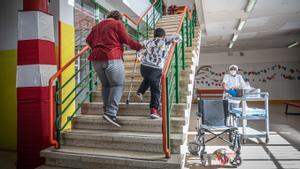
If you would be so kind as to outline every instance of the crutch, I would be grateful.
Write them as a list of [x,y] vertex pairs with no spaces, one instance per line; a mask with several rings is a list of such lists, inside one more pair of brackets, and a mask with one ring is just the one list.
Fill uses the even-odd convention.
[[131,74],[131,79],[130,86],[126,102],[126,103],[128,106],[129,102],[131,94],[133,82],[134,79],[137,66],[139,54],[139,52],[136,52],[136,55],[134,63],[134,68]]

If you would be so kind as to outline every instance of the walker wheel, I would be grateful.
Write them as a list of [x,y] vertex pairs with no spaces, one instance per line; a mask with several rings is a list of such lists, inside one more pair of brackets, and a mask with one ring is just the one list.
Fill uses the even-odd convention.
[[197,156],[199,155],[199,152],[201,147],[198,143],[194,142],[190,142],[192,143],[189,143],[188,149],[191,154]]
[[242,160],[240,156],[238,155],[230,162],[232,166],[237,167],[241,165],[242,164]]

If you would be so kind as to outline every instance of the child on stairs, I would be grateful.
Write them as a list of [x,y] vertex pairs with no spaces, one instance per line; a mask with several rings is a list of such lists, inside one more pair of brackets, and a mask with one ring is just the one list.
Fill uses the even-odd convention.
[[143,42],[144,48],[145,46],[145,51],[141,59],[141,66],[140,70],[143,77],[143,80],[138,89],[136,95],[142,102],[143,96],[149,87],[151,92],[150,111],[150,118],[155,119],[160,118],[160,114],[158,110],[160,103],[161,90],[160,89],[160,82],[162,74],[163,69],[168,55],[168,50],[172,42],[176,42],[181,41],[181,36],[178,34],[174,34],[167,37],[164,29],[160,28],[156,28],[154,32],[154,38]]

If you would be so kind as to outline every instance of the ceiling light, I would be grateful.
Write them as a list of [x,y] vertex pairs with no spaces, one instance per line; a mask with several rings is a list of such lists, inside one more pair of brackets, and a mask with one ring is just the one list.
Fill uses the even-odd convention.
[[242,30],[246,22],[245,20],[240,20],[239,23],[237,30],[240,31]]
[[239,35],[235,34],[234,35],[232,39],[232,42],[235,42],[237,40],[238,36]]
[[230,42],[229,46],[229,50],[230,49],[233,47],[234,43],[235,42]]
[[299,43],[299,42],[295,42],[291,44],[287,47],[290,48],[294,47],[300,44]]
[[252,10],[253,10],[255,5],[257,1],[258,0],[248,0],[248,2],[247,6],[245,10],[245,12],[252,12]]

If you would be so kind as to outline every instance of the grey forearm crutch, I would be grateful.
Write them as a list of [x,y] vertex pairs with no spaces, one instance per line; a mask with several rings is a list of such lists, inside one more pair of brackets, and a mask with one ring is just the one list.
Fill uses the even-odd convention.
[[139,53],[137,52],[136,51],[136,56],[134,62],[134,68],[131,74],[131,79],[130,86],[126,102],[126,104],[129,104],[129,102],[131,94],[133,84],[133,80],[134,80],[136,70],[138,61],[138,57]]

